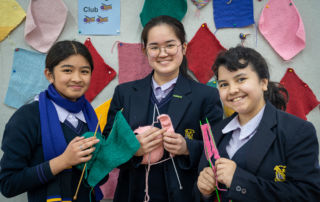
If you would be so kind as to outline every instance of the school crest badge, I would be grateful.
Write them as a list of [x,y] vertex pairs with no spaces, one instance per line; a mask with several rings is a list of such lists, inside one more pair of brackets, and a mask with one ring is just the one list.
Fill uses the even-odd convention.
[[275,177],[274,181],[277,182],[282,182],[286,180],[286,166],[282,165],[276,165],[274,168],[275,173]]
[[185,129],[185,137],[191,140],[193,139],[193,134],[194,136],[195,130],[193,129]]

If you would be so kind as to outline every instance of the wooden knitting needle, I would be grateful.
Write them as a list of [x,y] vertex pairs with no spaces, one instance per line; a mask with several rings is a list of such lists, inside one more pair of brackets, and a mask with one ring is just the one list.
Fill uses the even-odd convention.
[[[73,200],[76,200],[77,198],[78,192],[83,178],[84,172],[86,168],[87,162],[86,162],[83,168],[81,176],[76,190],[75,194],[73,198]],[[96,137],[97,130],[101,119],[101,115],[102,115],[101,113],[95,130],[94,137]]]

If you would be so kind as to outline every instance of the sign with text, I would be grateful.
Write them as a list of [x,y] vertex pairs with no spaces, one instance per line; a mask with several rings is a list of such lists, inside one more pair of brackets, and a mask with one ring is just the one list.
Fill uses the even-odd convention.
[[120,35],[120,0],[78,0],[78,22],[79,34],[86,35]]

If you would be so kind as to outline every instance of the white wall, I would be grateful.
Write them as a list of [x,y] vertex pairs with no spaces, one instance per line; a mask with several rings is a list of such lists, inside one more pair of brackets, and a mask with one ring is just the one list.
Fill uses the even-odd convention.
[[[247,28],[221,29],[215,35],[226,49],[240,44],[239,33],[251,34],[246,41],[244,45],[257,49],[268,61],[271,72],[271,80],[280,81],[288,67],[293,67],[298,76],[308,84],[320,101],[320,84],[319,80],[320,72],[319,62],[320,34],[320,23],[317,22],[320,18],[320,0],[310,0],[306,1],[300,0],[295,0],[294,2],[299,11],[304,23],[306,32],[306,48],[290,61],[286,62],[281,59],[268,44],[259,32],[257,37],[258,43],[256,48],[255,41],[255,29],[253,25]],[[93,44],[106,62],[118,72],[118,58],[116,48],[111,55],[111,48],[115,41],[119,41],[133,43],[140,42],[140,34],[142,30],[139,15],[143,5],[144,0],[121,0],[121,31],[120,36],[90,36]],[[0,140],[1,140],[5,125],[9,118],[16,110],[4,105],[5,96],[9,82],[13,57],[13,52],[16,47],[32,50],[33,49],[24,42],[24,22],[11,33],[9,39],[0,42],[0,84],[1,88],[0,93]],[[200,17],[195,16],[196,7],[192,4],[191,0],[187,0],[188,4],[188,10],[185,17],[182,21],[185,27],[187,34],[187,40],[190,41],[202,23],[206,22],[210,30],[214,33],[215,29],[213,19],[213,14],[212,1],[200,11]],[[65,3],[69,10],[67,22],[61,35],[58,40],[69,39],[75,39],[84,42],[87,36],[78,35],[77,22],[77,11],[78,5],[76,0],[64,0]],[[118,82],[117,76],[95,99],[92,103],[95,108],[108,99],[112,97],[114,89]],[[318,139],[320,134],[320,113],[318,107],[309,113],[307,117],[315,126],[318,133]],[[260,2],[257,0],[253,0],[254,4],[255,22],[259,20],[260,14],[262,9],[267,2],[266,0]],[[19,202],[26,201],[26,194],[21,195],[10,199],[5,199],[0,193],[0,201]],[[30,0],[16,0],[26,11]],[[0,151],[0,156],[2,156],[2,151]]]

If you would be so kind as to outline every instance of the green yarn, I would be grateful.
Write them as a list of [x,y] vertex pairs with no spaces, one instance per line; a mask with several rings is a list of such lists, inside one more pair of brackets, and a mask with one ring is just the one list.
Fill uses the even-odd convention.
[[[96,137],[100,140],[95,146],[95,150],[92,154],[92,159],[89,161],[87,163],[86,169],[84,177],[90,186],[93,187],[99,183],[107,174],[115,168],[124,163],[128,161],[136,152],[140,148],[140,144],[135,135],[120,111],[116,115],[112,129],[107,139],[99,133],[96,133]],[[88,132],[82,135],[86,138],[94,136],[94,132]],[[82,170],[84,166],[84,163],[77,165],[78,169]]]
[[187,1],[185,0],[145,0],[143,8],[140,14],[140,17],[141,23],[143,27],[153,18],[157,17],[161,15],[167,15],[175,18],[180,21],[182,20],[186,13],[187,9]]

